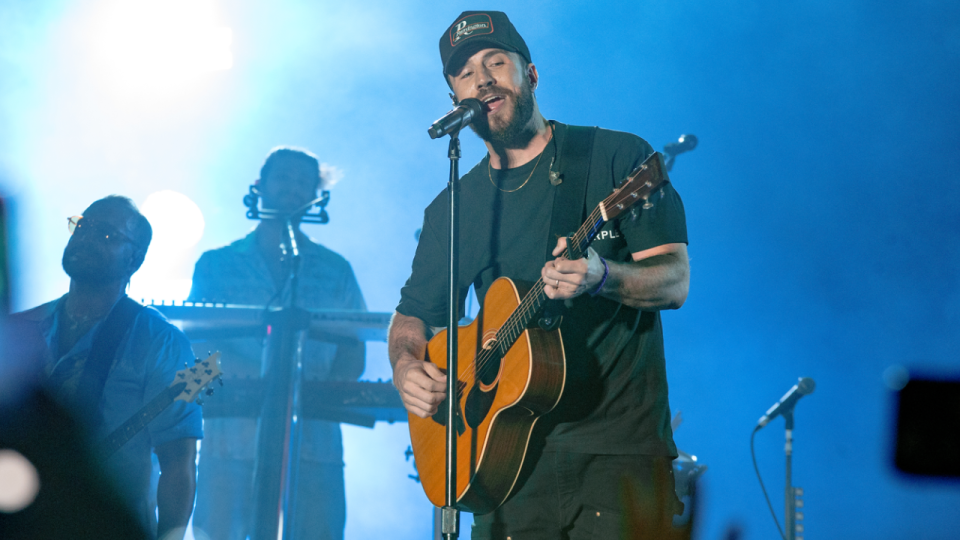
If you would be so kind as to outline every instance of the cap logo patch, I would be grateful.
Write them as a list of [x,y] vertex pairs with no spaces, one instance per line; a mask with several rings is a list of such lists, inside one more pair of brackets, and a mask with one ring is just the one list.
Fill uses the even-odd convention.
[[451,46],[455,46],[465,39],[479,35],[485,35],[494,33],[492,21],[489,15],[481,13],[482,14],[473,14],[463,18],[450,28],[450,40]]

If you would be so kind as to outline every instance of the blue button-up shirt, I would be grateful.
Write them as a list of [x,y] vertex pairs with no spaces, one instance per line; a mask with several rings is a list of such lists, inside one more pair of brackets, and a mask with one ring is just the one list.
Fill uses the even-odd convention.
[[[176,371],[188,363],[193,366],[194,357],[187,337],[154,309],[144,308],[136,316],[129,330],[118,345],[115,363],[108,373],[99,406],[102,422],[97,424],[97,419],[82,419],[89,425],[97,425],[94,436],[98,440],[105,437],[173,383]],[[171,441],[183,438],[203,438],[201,409],[197,404],[176,400],[135,436],[107,460],[107,468],[119,490],[148,529],[156,531],[156,510],[150,503],[151,449]],[[44,376],[49,390],[67,406],[82,400],[87,389],[80,386],[79,381],[97,333],[104,320],[99,321],[67,351],[59,351],[59,331],[66,295],[59,299],[40,306],[17,316],[37,323],[48,350],[43,363]]]

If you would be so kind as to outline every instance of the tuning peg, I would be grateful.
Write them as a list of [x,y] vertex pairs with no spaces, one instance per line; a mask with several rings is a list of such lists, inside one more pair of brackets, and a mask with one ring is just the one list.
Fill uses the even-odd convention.
[[219,377],[217,379],[221,387],[224,385],[222,378],[222,377],[217,376]]
[[206,390],[206,394],[209,396],[214,394],[214,390],[213,388],[209,388]]
[[202,360],[198,357],[196,357],[195,360],[195,364],[198,364],[202,362]]
[[196,400],[197,404],[202,406],[203,404],[203,399],[198,397]]

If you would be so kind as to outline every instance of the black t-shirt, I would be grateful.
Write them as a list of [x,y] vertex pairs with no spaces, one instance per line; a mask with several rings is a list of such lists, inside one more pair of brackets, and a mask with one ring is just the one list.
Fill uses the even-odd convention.
[[[641,312],[608,299],[584,294],[568,302],[561,329],[567,361],[567,378],[560,404],[538,422],[537,437],[546,442],[546,449],[603,454],[677,455],[670,425],[663,343],[659,312]],[[547,176],[556,153],[555,136],[539,158],[514,169],[499,171],[489,167],[489,155],[461,179],[460,214],[459,308],[460,314],[471,283],[481,301],[491,283],[503,275],[517,281],[537,282],[546,259],[547,248],[555,246],[557,238],[548,238],[556,188]],[[444,327],[447,321],[447,290],[448,196],[445,190],[427,207],[411,276],[401,291],[398,313],[420,318],[429,326]],[[591,246],[602,256],[613,261],[629,261],[631,253],[665,244],[687,242],[684,212],[679,196],[669,183],[651,197],[653,208],[635,210],[605,224]],[[585,207],[588,213],[607,197],[628,174],[654,152],[650,145],[635,135],[601,129],[596,131],[588,177]],[[556,124],[558,136],[567,126]]]

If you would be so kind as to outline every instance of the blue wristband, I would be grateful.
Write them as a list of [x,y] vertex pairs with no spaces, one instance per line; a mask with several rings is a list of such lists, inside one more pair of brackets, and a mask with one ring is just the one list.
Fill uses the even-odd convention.
[[595,296],[599,294],[605,283],[608,277],[609,273],[609,267],[607,261],[603,257],[598,255],[603,263],[604,267],[604,273],[602,278],[598,286],[594,290],[589,292],[590,296]]

